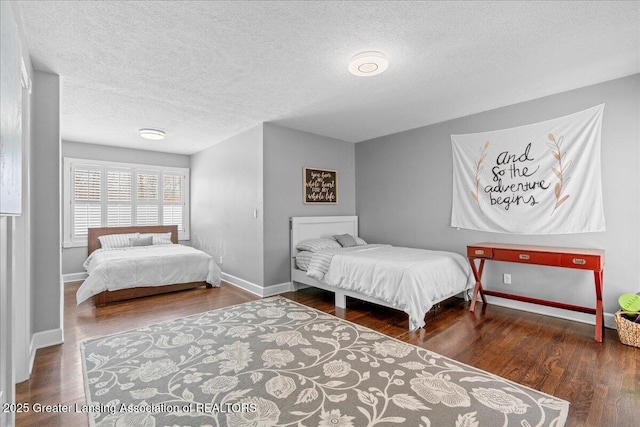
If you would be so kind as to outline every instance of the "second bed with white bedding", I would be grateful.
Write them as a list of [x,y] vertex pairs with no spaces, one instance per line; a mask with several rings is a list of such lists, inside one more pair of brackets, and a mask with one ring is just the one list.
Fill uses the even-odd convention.
[[473,277],[470,267],[465,258],[457,253],[381,245],[366,245],[348,248],[332,249],[323,249],[313,253],[306,275],[336,288],[348,290],[377,299],[405,312],[409,315],[410,329],[414,330],[424,326],[424,317],[434,304],[450,296],[464,292],[473,287]]

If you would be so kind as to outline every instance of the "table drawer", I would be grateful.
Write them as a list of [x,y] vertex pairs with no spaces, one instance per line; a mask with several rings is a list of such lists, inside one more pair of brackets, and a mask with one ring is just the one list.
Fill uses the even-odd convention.
[[554,253],[539,252],[511,250],[495,249],[493,259],[497,261],[502,261],[522,263],[538,264],[552,266],[561,266],[561,255]]
[[593,255],[575,254],[562,254],[561,265],[562,267],[582,269],[597,271],[602,270],[602,258],[598,256]]
[[471,258],[487,258],[489,259],[493,257],[493,250],[494,249],[490,248],[475,246],[468,246],[467,249],[467,256]]

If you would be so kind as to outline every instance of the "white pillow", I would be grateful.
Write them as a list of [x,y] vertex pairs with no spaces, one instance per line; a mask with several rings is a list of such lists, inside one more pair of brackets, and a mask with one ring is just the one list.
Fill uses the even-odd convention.
[[130,247],[130,238],[136,238],[140,237],[140,233],[128,233],[124,234],[115,234],[99,236],[98,239],[103,249],[112,249],[126,247]]
[[343,247],[352,247],[357,246],[366,245],[366,242],[362,239],[356,236],[349,234],[343,234],[341,235],[337,235],[331,236]]
[[168,244],[172,244],[171,237],[171,232],[166,232],[168,233],[146,233],[140,234],[140,237],[152,237],[153,239],[153,245]]
[[301,251],[306,251],[315,252],[322,249],[335,248],[341,248],[342,246],[335,240],[328,238],[320,238],[316,239],[310,239],[302,241],[297,244],[296,248]]
[[353,236],[358,246],[362,245],[366,245],[368,243],[365,240],[357,236]]
[[313,257],[314,253],[307,251],[302,251],[297,254],[295,258],[296,266],[300,269],[306,271],[307,271],[308,268],[311,261]]

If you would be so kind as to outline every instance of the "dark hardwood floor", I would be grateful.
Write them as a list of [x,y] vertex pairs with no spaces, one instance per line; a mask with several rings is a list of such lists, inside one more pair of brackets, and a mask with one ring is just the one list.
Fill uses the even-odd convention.
[[[349,299],[347,310],[336,309],[333,304],[333,294],[315,289],[305,290],[283,294],[288,298],[460,361],[571,402],[567,426],[640,426],[640,349],[621,345],[615,331],[606,329],[604,343],[596,343],[593,338],[593,326],[489,305],[480,304],[476,314],[468,313],[468,304],[459,299],[448,300],[427,314],[427,327],[416,332],[408,332],[408,317],[401,312]],[[112,304],[98,309],[87,303],[75,307],[76,283],[65,286],[64,344],[38,350],[31,379],[16,386],[16,401],[51,405],[85,403],[79,345],[81,341],[196,313],[255,300],[255,296],[224,283],[220,288],[208,289],[203,288]],[[16,415],[16,426],[87,426],[87,415],[80,413],[30,413]]]

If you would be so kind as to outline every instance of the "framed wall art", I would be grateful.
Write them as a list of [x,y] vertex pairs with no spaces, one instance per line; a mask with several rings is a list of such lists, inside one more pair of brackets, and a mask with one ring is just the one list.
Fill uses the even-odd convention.
[[303,170],[303,200],[304,204],[338,204],[338,176],[336,170],[309,168],[305,167]]

